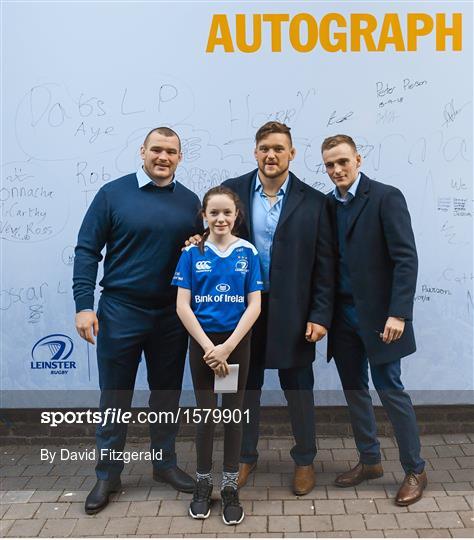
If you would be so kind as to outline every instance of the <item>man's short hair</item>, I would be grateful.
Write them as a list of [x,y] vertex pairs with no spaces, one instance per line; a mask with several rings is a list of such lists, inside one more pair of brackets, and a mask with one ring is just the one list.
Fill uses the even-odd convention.
[[181,142],[180,138],[176,132],[172,129],[167,127],[161,126],[162,127],[157,127],[151,130],[146,136],[144,140],[143,146],[147,147],[146,146],[149,140],[150,136],[154,133],[158,133],[166,137],[173,137],[173,136],[177,138],[179,143],[179,150],[181,153]]
[[327,138],[322,142],[321,148],[321,152],[328,150],[343,143],[348,144],[357,154],[357,149],[356,145],[354,141],[350,136],[342,134],[338,134]]
[[256,133],[255,137],[256,145],[261,140],[268,136],[269,134],[274,133],[279,133],[286,134],[290,140],[290,144],[292,147],[292,139],[290,130],[291,128],[284,124],[276,121],[269,121],[260,127]]

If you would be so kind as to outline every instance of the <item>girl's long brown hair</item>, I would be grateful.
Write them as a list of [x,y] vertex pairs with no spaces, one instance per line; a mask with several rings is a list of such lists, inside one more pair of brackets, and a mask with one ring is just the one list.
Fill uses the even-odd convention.
[[[226,186],[219,185],[219,186],[214,187],[207,191],[203,198],[201,212],[205,214],[209,201],[213,195],[226,195],[233,201],[238,212],[234,226],[231,233],[236,235],[243,220],[243,211],[240,199],[236,193]],[[199,244],[199,248],[202,254],[204,251],[204,244],[210,233],[209,227],[207,227],[203,233]]]

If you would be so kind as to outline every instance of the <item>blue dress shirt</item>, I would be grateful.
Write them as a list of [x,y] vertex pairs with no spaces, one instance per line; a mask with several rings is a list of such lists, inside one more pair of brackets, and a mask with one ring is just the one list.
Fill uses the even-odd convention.
[[344,204],[348,204],[356,195],[357,189],[360,182],[361,174],[359,173],[355,181],[351,186],[348,191],[345,197],[340,194],[339,190],[336,185],[333,191],[333,194],[336,200]]
[[264,189],[257,172],[256,176],[255,187],[252,196],[252,234],[253,242],[258,252],[260,261],[262,278],[264,287],[263,292],[268,292],[270,288],[270,273],[272,246],[274,234],[277,227],[283,205],[284,199],[289,187],[289,175],[278,191],[276,202],[271,206],[269,201],[264,193]]

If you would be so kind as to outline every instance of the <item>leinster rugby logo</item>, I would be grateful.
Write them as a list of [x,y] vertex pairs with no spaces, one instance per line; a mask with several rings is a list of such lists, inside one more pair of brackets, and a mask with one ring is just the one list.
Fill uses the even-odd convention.
[[31,369],[40,370],[50,370],[50,375],[62,375],[67,374],[70,369],[76,369],[76,362],[67,359],[71,356],[74,346],[71,338],[63,334],[51,334],[39,340],[33,347],[31,352],[32,358],[30,365]]
[[210,272],[212,269],[210,261],[204,260],[200,261],[197,261],[195,265],[196,271],[197,272]]
[[235,271],[242,272],[247,272],[248,270],[248,260],[246,259],[240,259],[236,262],[235,267]]
[[230,290],[230,286],[227,284],[224,283],[216,285],[216,289],[217,291],[223,293],[227,292]]

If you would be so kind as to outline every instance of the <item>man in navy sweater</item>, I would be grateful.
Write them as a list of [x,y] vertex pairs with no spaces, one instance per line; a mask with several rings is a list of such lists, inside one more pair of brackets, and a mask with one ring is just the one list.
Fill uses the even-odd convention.
[[[74,262],[73,289],[76,308],[76,327],[80,336],[93,345],[97,335],[97,357],[101,394],[100,409],[130,409],[137,370],[142,352],[145,358],[150,395],[149,405],[152,411],[170,411],[175,415],[178,409],[187,345],[187,335],[176,314],[176,289],[170,285],[183,243],[193,233],[202,229],[199,198],[174,179],[174,173],[182,158],[180,138],[172,129],[161,127],[151,130],[140,149],[144,165],[135,173],[127,175],[103,186],[96,195],[85,216],[79,233]],[[120,489],[120,476],[124,463],[117,457],[125,445],[127,424],[108,422],[97,427],[96,438],[98,451],[97,482],[86,500],[85,509],[88,514],[97,513],[108,504],[110,494]],[[168,482],[179,491],[192,492],[194,487],[192,478],[176,466],[175,440],[178,422],[150,423],[151,450],[154,480]],[[103,288],[96,315],[94,311],[94,295],[98,265],[105,245],[104,276],[100,283]]]

